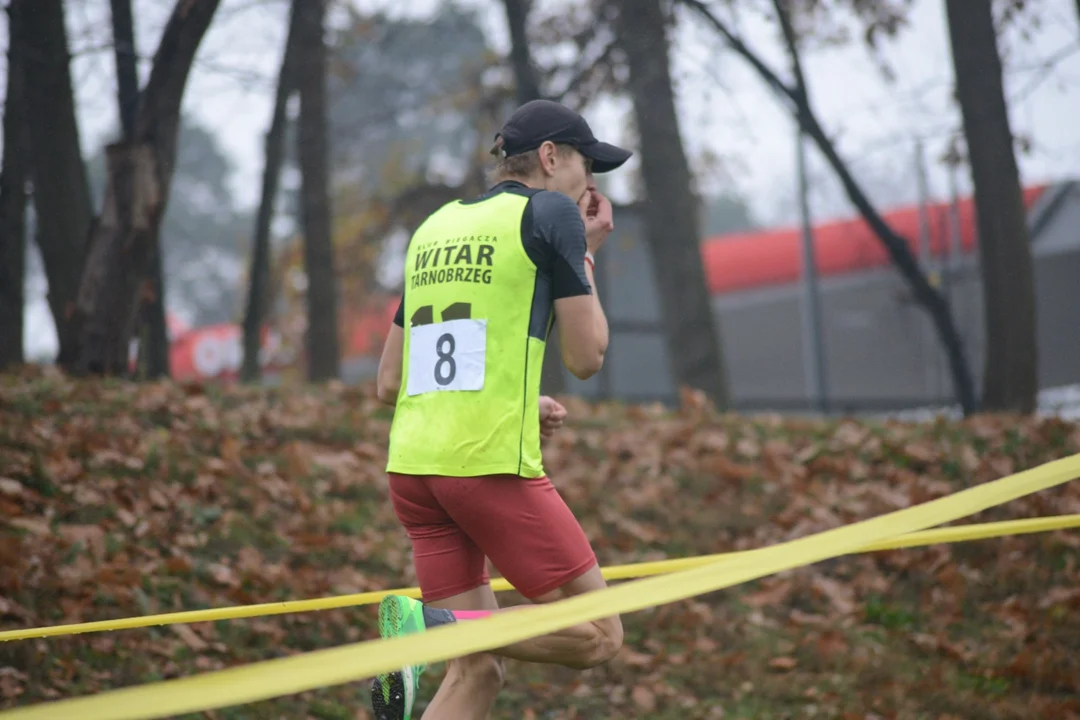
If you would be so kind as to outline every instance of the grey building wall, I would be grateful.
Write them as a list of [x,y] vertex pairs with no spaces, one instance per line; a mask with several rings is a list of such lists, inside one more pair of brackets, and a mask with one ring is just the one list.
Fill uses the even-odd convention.
[[1037,218],[1035,222],[1036,238],[1033,243],[1037,289],[1037,297],[1040,385],[1045,388],[1061,386],[1080,382],[1080,183],[1073,182],[1059,189],[1057,195],[1046,200],[1054,206],[1046,209],[1046,219]]

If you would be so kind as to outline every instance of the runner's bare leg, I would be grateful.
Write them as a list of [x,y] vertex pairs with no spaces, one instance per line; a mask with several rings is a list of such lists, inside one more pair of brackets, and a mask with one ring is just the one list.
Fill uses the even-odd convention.
[[[551,634],[522,641],[478,655],[450,662],[446,678],[432,702],[424,713],[425,720],[486,720],[502,683],[502,666],[496,655],[527,662],[563,665],[575,669],[587,669],[608,662],[622,646],[623,630],[620,617],[614,616],[573,626]],[[429,605],[452,610],[491,610],[497,612],[513,611],[521,608],[496,609],[497,603],[489,584]],[[556,590],[534,600],[537,604],[551,602],[606,588],[599,566],[595,566]]]
[[[451,719],[470,720],[488,720],[497,694],[502,689],[504,668],[502,659],[487,652],[448,660],[446,675],[434,697],[423,713],[425,720]],[[498,604],[490,585],[484,585],[439,601],[427,603],[428,606],[453,610],[498,610]]]

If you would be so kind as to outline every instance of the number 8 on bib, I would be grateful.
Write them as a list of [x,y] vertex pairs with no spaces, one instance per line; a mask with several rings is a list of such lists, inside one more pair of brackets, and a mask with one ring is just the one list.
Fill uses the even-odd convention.
[[433,324],[415,325],[410,328],[407,391],[409,396],[439,391],[478,391],[483,389],[486,363],[486,319],[458,319]]

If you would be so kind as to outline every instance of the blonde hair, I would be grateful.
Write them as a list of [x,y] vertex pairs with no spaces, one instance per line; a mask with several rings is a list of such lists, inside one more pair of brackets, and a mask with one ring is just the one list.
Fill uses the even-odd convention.
[[[539,148],[511,156],[504,156],[503,151],[503,139],[500,135],[489,152],[497,158],[493,173],[494,179],[519,178],[529,178],[540,169]],[[556,150],[559,155],[564,157],[574,152],[575,148],[570,145],[555,143]]]

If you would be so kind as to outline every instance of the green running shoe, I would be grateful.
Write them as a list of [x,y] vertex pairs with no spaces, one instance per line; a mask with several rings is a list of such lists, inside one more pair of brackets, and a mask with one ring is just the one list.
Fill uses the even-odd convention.
[[[372,704],[376,720],[411,720],[420,677],[426,668],[425,664],[403,667],[400,671],[379,674],[372,682]],[[451,611],[426,607],[421,602],[405,596],[390,595],[385,597],[380,604],[378,617],[381,638],[391,638],[424,631],[428,628],[457,621]]]

